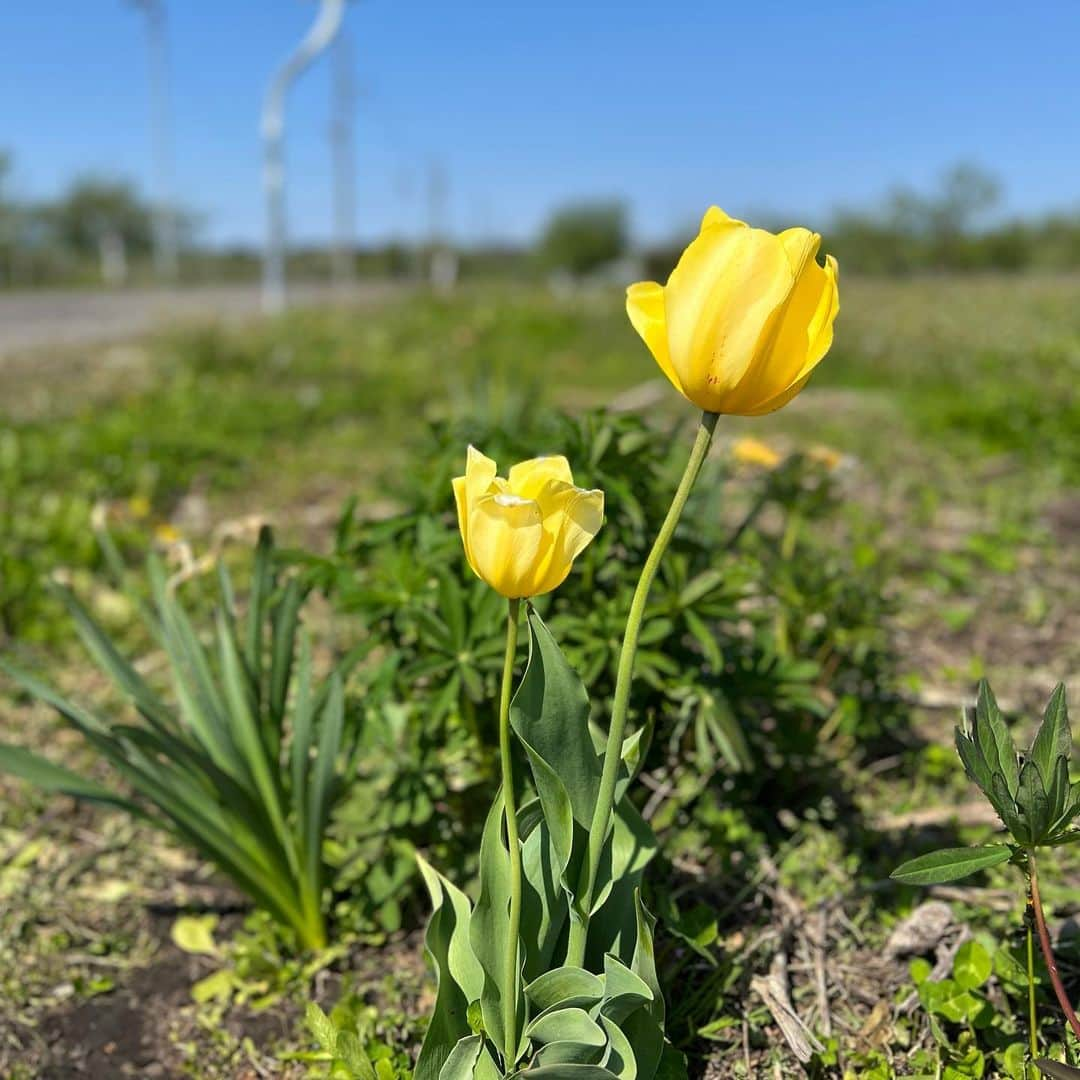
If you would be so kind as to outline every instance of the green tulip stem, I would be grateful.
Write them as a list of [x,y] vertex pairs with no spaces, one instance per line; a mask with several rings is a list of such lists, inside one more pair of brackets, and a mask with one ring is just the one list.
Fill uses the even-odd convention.
[[505,650],[499,710],[499,742],[506,831],[510,865],[510,893],[508,947],[505,959],[504,978],[505,996],[503,1002],[506,1066],[508,1073],[512,1067],[517,1044],[517,984],[520,970],[518,961],[522,896],[522,860],[518,829],[516,799],[511,752],[510,706],[518,630],[520,599],[509,599],[508,604]]
[[622,755],[636,651],[649,591],[710,447],[718,417],[717,413],[703,412],[693,447],[668,512],[645,562],[632,599],[619,659],[611,718],[597,800],[590,827],[586,852],[577,894],[577,917],[571,920],[566,963],[571,966],[583,967],[590,914],[601,856],[612,822],[615,791]]

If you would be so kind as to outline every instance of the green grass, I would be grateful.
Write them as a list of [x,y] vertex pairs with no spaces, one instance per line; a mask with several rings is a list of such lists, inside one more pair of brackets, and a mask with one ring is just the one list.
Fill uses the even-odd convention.
[[[887,864],[930,848],[935,830],[978,843],[989,834],[985,823],[951,828],[947,811],[970,797],[948,743],[958,704],[985,671],[1010,706],[1041,705],[1055,680],[1080,672],[1080,577],[1074,536],[1080,516],[1080,310],[1074,278],[942,277],[896,281],[844,281],[836,345],[800,399],[771,418],[721,421],[718,454],[737,435],[752,433],[786,450],[824,442],[848,456],[838,475],[846,500],[839,519],[813,525],[863,548],[868,562],[881,546],[899,569],[890,586],[902,612],[888,625],[903,677],[899,690],[925,743],[901,749],[870,775],[842,775],[844,790],[799,821],[780,821],[772,850],[732,806],[703,821],[682,822],[686,852],[710,844],[723,853],[707,894],[721,961],[674,1010],[680,1025],[704,1024],[722,1076],[743,1074],[739,1015],[749,1011],[753,1058],[771,1071],[776,1030],[747,987],[749,975],[767,969],[778,889],[806,904],[841,895],[852,928],[835,931],[836,963],[857,968],[875,959],[892,924],[922,895],[873,889]],[[40,587],[47,575],[64,567],[100,616],[112,597],[90,575],[100,569],[90,527],[94,505],[103,501],[125,552],[135,560],[170,520],[201,549],[214,527],[252,515],[274,519],[286,541],[326,550],[340,505],[349,494],[379,513],[389,477],[425,468],[413,450],[427,421],[464,415],[504,415],[520,407],[580,410],[631,395],[658,421],[692,412],[666,384],[626,320],[614,291],[556,300],[541,292],[471,289],[453,297],[403,296],[380,309],[298,312],[266,325],[176,331],[133,346],[14,359],[0,364],[0,634],[20,652],[67,656],[68,630]],[[141,858],[157,888],[168,889],[168,855],[137,829],[126,849],[94,867],[94,842],[104,845],[105,818],[73,818],[67,806],[41,837],[36,823],[48,804],[6,782],[0,788],[0,853],[17,852],[0,877],[0,906],[8,896],[5,992],[22,1032],[63,1007],[54,986],[100,987],[100,973],[86,957],[96,941],[121,978],[130,957],[146,959],[150,931],[133,898],[103,902],[109,879],[137,877]],[[50,749],[59,760],[83,766],[44,715],[6,703],[0,690],[0,737]],[[978,890],[957,911],[1003,949],[1018,929],[1016,910],[999,910]],[[900,1015],[881,1055],[902,1062],[911,1042],[934,1045],[918,1010]],[[1078,881],[1065,852],[1047,888],[1049,904],[1065,902]],[[231,1040],[197,1011],[183,1023],[184,1059],[197,1061],[201,1026]],[[852,1068],[871,1069],[873,1038],[837,1042]],[[66,689],[94,697],[102,692],[78,663],[60,673]],[[749,880],[728,848],[748,861],[769,853],[774,867]],[[800,972],[795,979],[796,1007],[812,1007],[814,992]],[[869,1010],[854,1006],[838,1022],[862,1026]],[[927,827],[902,826],[928,810],[941,815]],[[0,1071],[19,1063],[0,1037]],[[859,808],[860,824],[843,820],[848,798]],[[390,991],[394,1011],[422,1012]],[[364,994],[385,974],[374,976],[356,975]]]

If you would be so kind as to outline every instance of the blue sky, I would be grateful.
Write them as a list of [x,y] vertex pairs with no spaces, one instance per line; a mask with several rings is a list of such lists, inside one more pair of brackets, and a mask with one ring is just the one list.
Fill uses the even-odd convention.
[[[362,239],[419,236],[428,230],[427,184],[434,167],[447,178],[446,227],[457,239],[532,237],[553,206],[578,197],[625,198],[638,236],[658,238],[695,220],[711,201],[739,215],[767,212],[820,227],[834,207],[872,204],[895,182],[927,188],[950,163],[969,159],[991,168],[1004,182],[1008,213],[1080,206],[1080,1],[1053,0],[1020,7],[1014,2],[724,2],[359,0],[347,15],[356,57],[358,221]],[[3,0],[0,27],[0,145],[15,152],[15,187],[26,196],[51,195],[78,173],[121,175],[148,185],[151,179],[144,42],[140,17],[125,0]],[[169,16],[177,187],[185,203],[204,214],[208,239],[257,241],[263,229],[256,116],[268,77],[306,28],[316,9],[311,0],[165,0]],[[295,238],[321,240],[330,230],[329,64],[306,74],[289,102],[289,230]]]

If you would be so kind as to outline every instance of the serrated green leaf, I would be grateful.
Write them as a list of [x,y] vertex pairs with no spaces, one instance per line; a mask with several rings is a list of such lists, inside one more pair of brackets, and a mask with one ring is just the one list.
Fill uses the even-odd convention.
[[1010,794],[1015,797],[1019,782],[1017,754],[1008,730],[988,682],[984,678],[979,684],[975,718],[975,729],[976,741],[991,771],[1001,773]]
[[1049,816],[1052,823],[1051,831],[1056,831],[1068,825],[1069,793],[1069,769],[1067,760],[1063,757],[1058,757],[1055,762],[1049,792]]
[[352,1080],[378,1080],[375,1070],[365,1052],[357,1034],[351,1031],[342,1031],[337,1035],[336,1050],[336,1057],[342,1061],[350,1071]]
[[1007,862],[1011,857],[1011,850],[1003,845],[938,850],[908,861],[893,871],[890,877],[905,884],[928,885],[955,881],[982,870]]
[[1050,821],[1050,805],[1045,782],[1040,769],[1034,759],[1027,759],[1021,769],[1016,799],[1018,811],[1026,823],[1031,842],[1038,843],[1045,837]]
[[1044,780],[1048,780],[1054,775],[1057,758],[1064,758],[1067,764],[1072,752],[1072,741],[1068,717],[1064,684],[1058,683],[1048,703],[1042,720],[1031,745],[1028,758],[1036,763]]
[[314,1002],[308,1002],[305,1009],[305,1024],[315,1040],[323,1050],[330,1054],[335,1052],[337,1040],[337,1031],[333,1023],[324,1011]]
[[1017,842],[1022,843],[1029,842],[1030,838],[1027,822],[1019,814],[1014,796],[1008,791],[1005,779],[1000,772],[994,772],[991,778],[991,801],[1003,824]]
[[958,726],[955,730],[955,741],[957,750],[965,769],[966,774],[987,796],[991,798],[991,769],[987,764],[979,746]]

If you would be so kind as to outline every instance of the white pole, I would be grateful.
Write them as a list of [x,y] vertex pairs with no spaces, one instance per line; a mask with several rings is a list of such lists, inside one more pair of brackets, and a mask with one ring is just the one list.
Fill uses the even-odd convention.
[[261,124],[264,147],[264,185],[267,213],[267,233],[263,273],[262,305],[265,312],[274,313],[283,310],[286,300],[285,264],[286,230],[284,187],[284,158],[283,151],[286,96],[293,82],[334,39],[342,22],[346,0],[320,0],[320,8],[315,20],[303,40],[273,78],[265,96]]
[[161,0],[132,0],[144,12],[146,20],[147,46],[150,92],[152,155],[154,164],[156,203],[154,209],[154,256],[157,275],[166,281],[175,279],[178,265],[176,212],[173,203],[173,169],[169,83],[169,65],[166,28],[166,13]]
[[331,127],[331,144],[333,159],[334,191],[334,240],[332,256],[332,273],[335,284],[341,286],[349,284],[355,278],[355,158],[354,127],[356,96],[353,66],[353,50],[350,36],[344,32],[338,36],[334,50],[333,109]]

